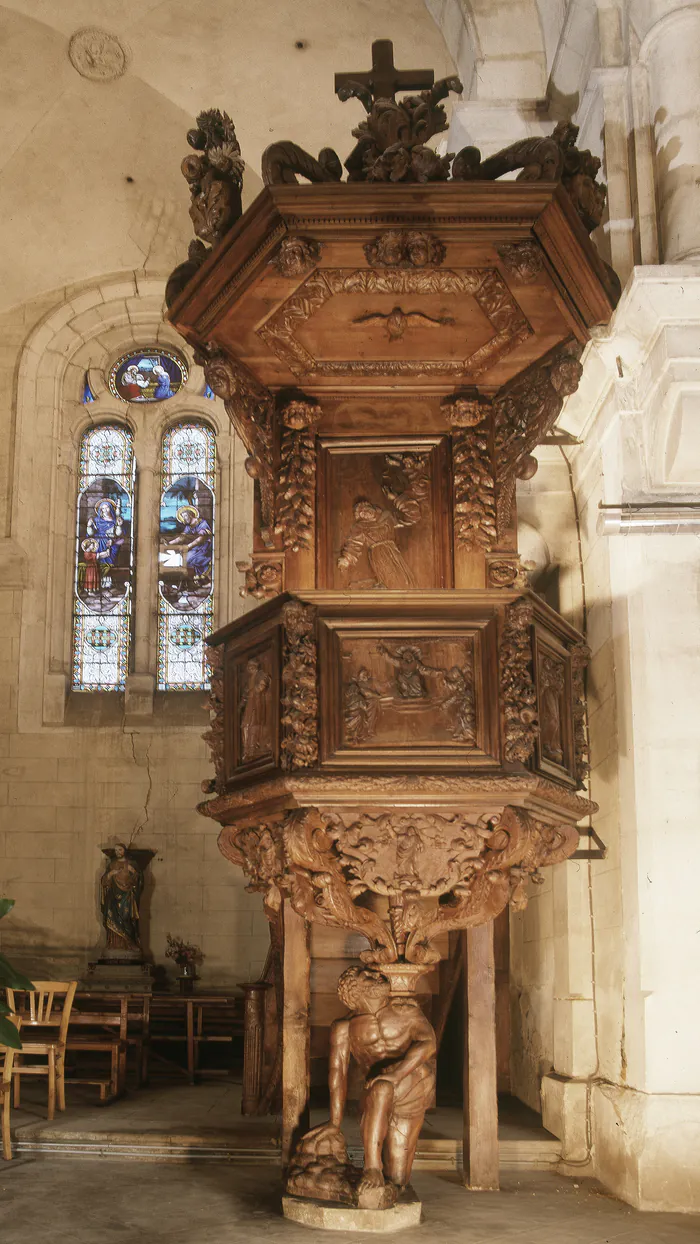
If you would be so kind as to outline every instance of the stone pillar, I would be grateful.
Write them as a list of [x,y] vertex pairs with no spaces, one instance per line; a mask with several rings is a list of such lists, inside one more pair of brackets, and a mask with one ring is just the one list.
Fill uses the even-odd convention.
[[[589,1131],[595,1174],[616,1194],[641,1209],[699,1211],[700,1193],[697,1139],[700,1128],[700,1064],[697,1059],[699,948],[697,879],[700,851],[694,816],[700,800],[700,716],[700,619],[697,606],[700,554],[696,531],[700,515],[700,391],[696,361],[700,347],[700,269],[689,264],[637,268],[617,309],[611,328],[599,337],[587,357],[581,387],[566,411],[566,426],[584,440],[572,455],[578,496],[588,604],[588,640],[593,653],[589,677],[592,797],[601,807],[593,823],[607,845],[606,859],[590,863],[595,1057],[587,1014],[585,959],[577,969],[570,893],[567,953],[571,971],[567,1009],[581,1014],[569,1041],[562,1026],[555,1036],[555,1069],[561,1081],[563,1068],[590,1098]],[[555,1119],[557,1077],[545,1078],[545,1121]],[[589,933],[581,926],[583,952],[590,946]],[[580,1142],[568,1154],[576,1161]],[[584,892],[577,903],[585,915]]]
[[657,188],[663,262],[681,262],[700,258],[700,4],[665,13],[647,32],[640,51],[640,59],[648,66],[651,122],[655,135]]

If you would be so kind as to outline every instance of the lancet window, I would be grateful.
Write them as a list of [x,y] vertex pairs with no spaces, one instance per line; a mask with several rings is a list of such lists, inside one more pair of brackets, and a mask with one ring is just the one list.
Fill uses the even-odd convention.
[[214,433],[205,423],[181,422],[165,431],[162,445],[162,486],[160,510],[160,535],[158,581],[158,637],[157,686],[160,691],[201,690],[209,686],[203,643],[213,621],[216,441]]
[[135,466],[132,434],[126,426],[106,424],[87,430],[81,440],[77,511],[73,622],[72,688],[76,691],[123,690],[128,669],[133,593],[133,539]]

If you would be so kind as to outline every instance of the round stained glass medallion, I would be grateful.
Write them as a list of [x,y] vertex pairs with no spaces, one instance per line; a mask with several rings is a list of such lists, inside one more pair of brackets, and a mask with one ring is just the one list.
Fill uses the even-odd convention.
[[174,396],[188,380],[188,369],[184,360],[174,353],[157,348],[125,354],[112,367],[109,374],[109,388],[114,395],[127,402],[151,402],[162,401]]

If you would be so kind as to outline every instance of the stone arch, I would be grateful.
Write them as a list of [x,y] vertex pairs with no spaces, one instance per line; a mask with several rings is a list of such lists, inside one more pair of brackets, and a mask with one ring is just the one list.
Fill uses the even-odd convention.
[[[186,415],[205,421],[217,432],[220,514],[233,516],[233,472],[251,507],[250,486],[241,465],[246,453],[237,443],[221,403],[203,397],[204,380],[189,348],[162,317],[165,281],[126,273],[83,287],[60,301],[29,334],[20,357],[17,380],[9,542],[6,551],[16,584],[24,589],[24,607],[19,642],[19,730],[33,730],[63,724],[69,681],[71,633],[72,548],[79,439],[92,421],[126,422],[134,431],[139,477],[140,529],[136,556],[142,559],[135,607],[137,612],[134,648],[134,678],[150,680],[155,650],[152,622],[153,539],[149,541],[150,528],[155,529],[155,508],[162,433],[166,425]],[[186,357],[191,372],[187,384],[159,410],[129,406],[108,392],[105,370],[119,355],[148,343],[175,348]],[[240,611],[232,572],[234,525],[226,519],[220,523],[219,559],[222,568],[217,593],[219,616],[230,616]],[[86,408],[81,401],[86,371],[98,401]],[[236,505],[246,527],[246,501]]]
[[549,0],[501,0],[495,5],[492,0],[426,0],[427,7],[443,34],[447,48],[454,60],[463,83],[465,99],[540,99],[546,94],[548,72],[558,40],[559,21],[563,21],[562,5]]

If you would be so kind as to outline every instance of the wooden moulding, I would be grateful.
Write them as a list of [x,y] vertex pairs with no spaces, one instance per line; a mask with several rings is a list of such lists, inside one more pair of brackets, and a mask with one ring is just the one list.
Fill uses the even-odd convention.
[[[419,185],[322,184],[266,187],[200,268],[170,309],[169,319],[192,345],[218,348],[250,367],[257,379],[274,390],[301,383],[305,391],[316,396],[400,388],[407,393],[448,392],[462,384],[478,383],[493,392],[572,335],[583,345],[593,326],[608,322],[614,305],[608,274],[561,185],[541,182],[452,183]],[[384,283],[374,292],[361,293],[363,274],[374,271],[364,249],[386,229],[426,230],[445,251],[445,258],[407,269],[377,267]],[[301,236],[314,248],[314,266],[305,274],[285,277],[273,261],[282,239]],[[479,273],[500,284],[498,320],[489,321],[489,304],[447,287],[459,274]],[[500,254],[503,247],[530,239],[540,247],[545,262],[533,279],[520,280]],[[401,337],[388,340],[383,322],[395,304],[406,314],[423,313]],[[467,338],[479,357],[460,370],[458,353]],[[511,328],[503,326],[504,299],[512,301]],[[286,311],[294,305],[289,327],[281,327]],[[397,374],[396,363],[403,358],[408,368]]]

